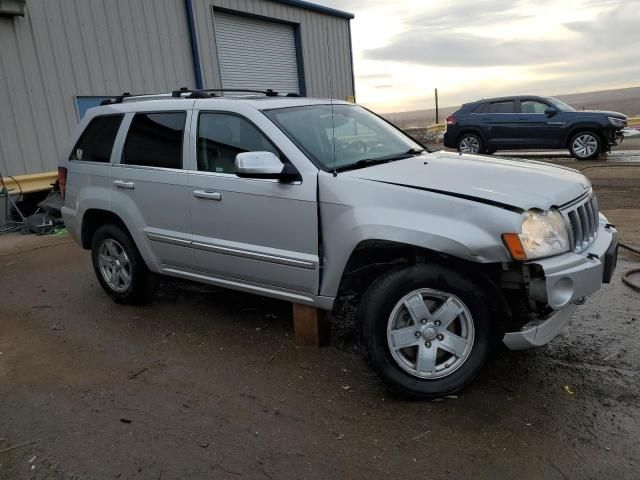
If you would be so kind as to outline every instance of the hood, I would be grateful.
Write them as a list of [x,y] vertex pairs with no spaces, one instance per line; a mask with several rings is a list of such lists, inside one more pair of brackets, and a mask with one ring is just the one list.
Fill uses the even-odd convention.
[[577,112],[583,113],[590,114],[597,114],[609,116],[623,119],[627,119],[626,115],[619,112],[610,111],[590,110],[580,110]]
[[531,208],[548,209],[554,206],[559,207],[583,195],[591,186],[590,181],[580,173],[575,170],[534,161],[501,159],[476,155],[463,155],[447,152],[435,152],[375,166],[344,172],[339,174],[366,180],[425,190],[446,195],[451,195],[504,207],[526,210]]

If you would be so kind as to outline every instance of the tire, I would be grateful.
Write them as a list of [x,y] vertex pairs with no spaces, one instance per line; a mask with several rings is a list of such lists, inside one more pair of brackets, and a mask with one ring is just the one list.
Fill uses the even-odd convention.
[[477,154],[483,152],[484,147],[482,139],[476,134],[467,133],[462,135],[458,140],[457,144],[457,148],[458,152],[464,153]]
[[582,131],[573,135],[569,143],[569,149],[572,156],[578,160],[588,160],[596,158],[602,152],[602,141],[599,135],[591,131]]
[[155,277],[148,269],[137,248],[128,233],[120,226],[113,224],[107,224],[98,228],[93,237],[92,242],[91,255],[94,271],[102,287],[112,298],[115,302],[123,304],[137,304],[149,301],[153,293],[155,285]]
[[[479,284],[464,273],[459,273],[439,265],[417,265],[388,273],[376,280],[363,297],[358,316],[361,348],[365,359],[385,384],[399,394],[413,398],[426,399],[455,393],[471,382],[479,373],[487,360],[496,337],[489,303]],[[399,326],[398,321],[406,321],[410,312],[406,306],[407,302],[413,307],[414,315],[420,311],[420,297],[430,316],[428,322],[417,324],[413,319]],[[418,369],[417,355],[421,350],[424,370]],[[459,310],[458,316],[446,328],[445,323]],[[438,300],[432,301],[433,292],[443,297]],[[434,359],[434,367],[429,374],[430,364],[429,359]],[[440,317],[436,316],[440,307],[444,309]],[[459,356],[450,351],[453,344]],[[441,324],[437,326],[437,318],[443,318]],[[392,349],[391,344],[396,342],[396,347]],[[407,348],[397,347],[406,344]],[[459,339],[467,340],[463,344]],[[418,338],[416,331],[421,331]]]

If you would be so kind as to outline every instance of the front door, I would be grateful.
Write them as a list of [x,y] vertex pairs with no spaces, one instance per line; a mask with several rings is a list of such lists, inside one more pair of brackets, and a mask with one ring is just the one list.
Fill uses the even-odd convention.
[[317,176],[303,176],[301,182],[283,183],[276,180],[239,178],[235,174],[235,155],[248,151],[271,151],[284,161],[288,161],[256,124],[245,116],[226,112],[201,112],[192,119],[191,136],[195,149],[191,153],[194,158],[188,177],[191,222],[196,269],[203,273],[232,282],[257,286],[261,285],[308,293],[317,293],[319,281],[317,186]]
[[537,100],[521,100],[519,117],[521,136],[525,145],[530,148],[561,147],[561,138],[564,126],[562,119],[562,112],[556,112],[554,116],[549,116],[544,112],[549,108],[553,108],[552,106]]

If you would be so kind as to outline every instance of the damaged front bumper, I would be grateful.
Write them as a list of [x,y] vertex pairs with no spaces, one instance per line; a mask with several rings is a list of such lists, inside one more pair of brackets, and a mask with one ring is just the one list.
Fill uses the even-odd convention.
[[600,289],[602,283],[609,283],[616,267],[618,247],[617,231],[601,215],[599,229],[596,239],[586,251],[579,253],[568,253],[558,256],[534,261],[530,263],[539,271],[543,272],[543,276],[532,279],[529,288],[529,298],[535,302],[548,305],[552,310],[548,315],[525,324],[520,330],[506,333],[503,340],[506,346],[513,350],[525,349],[545,345],[555,337],[571,318],[578,305],[584,302],[584,298]]

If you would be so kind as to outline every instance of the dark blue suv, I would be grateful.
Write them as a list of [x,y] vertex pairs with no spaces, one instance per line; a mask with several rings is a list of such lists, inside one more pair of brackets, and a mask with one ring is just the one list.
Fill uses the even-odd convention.
[[460,109],[446,118],[447,130],[444,137],[444,146],[451,148],[455,148],[464,153],[484,153],[491,154],[498,150],[525,149],[563,149],[568,148],[574,157],[580,160],[595,158],[602,152],[610,151],[611,147],[622,141],[622,131],[627,125],[627,116],[617,112],[595,111],[579,111],[553,97],[517,96],[481,100],[463,105]]

